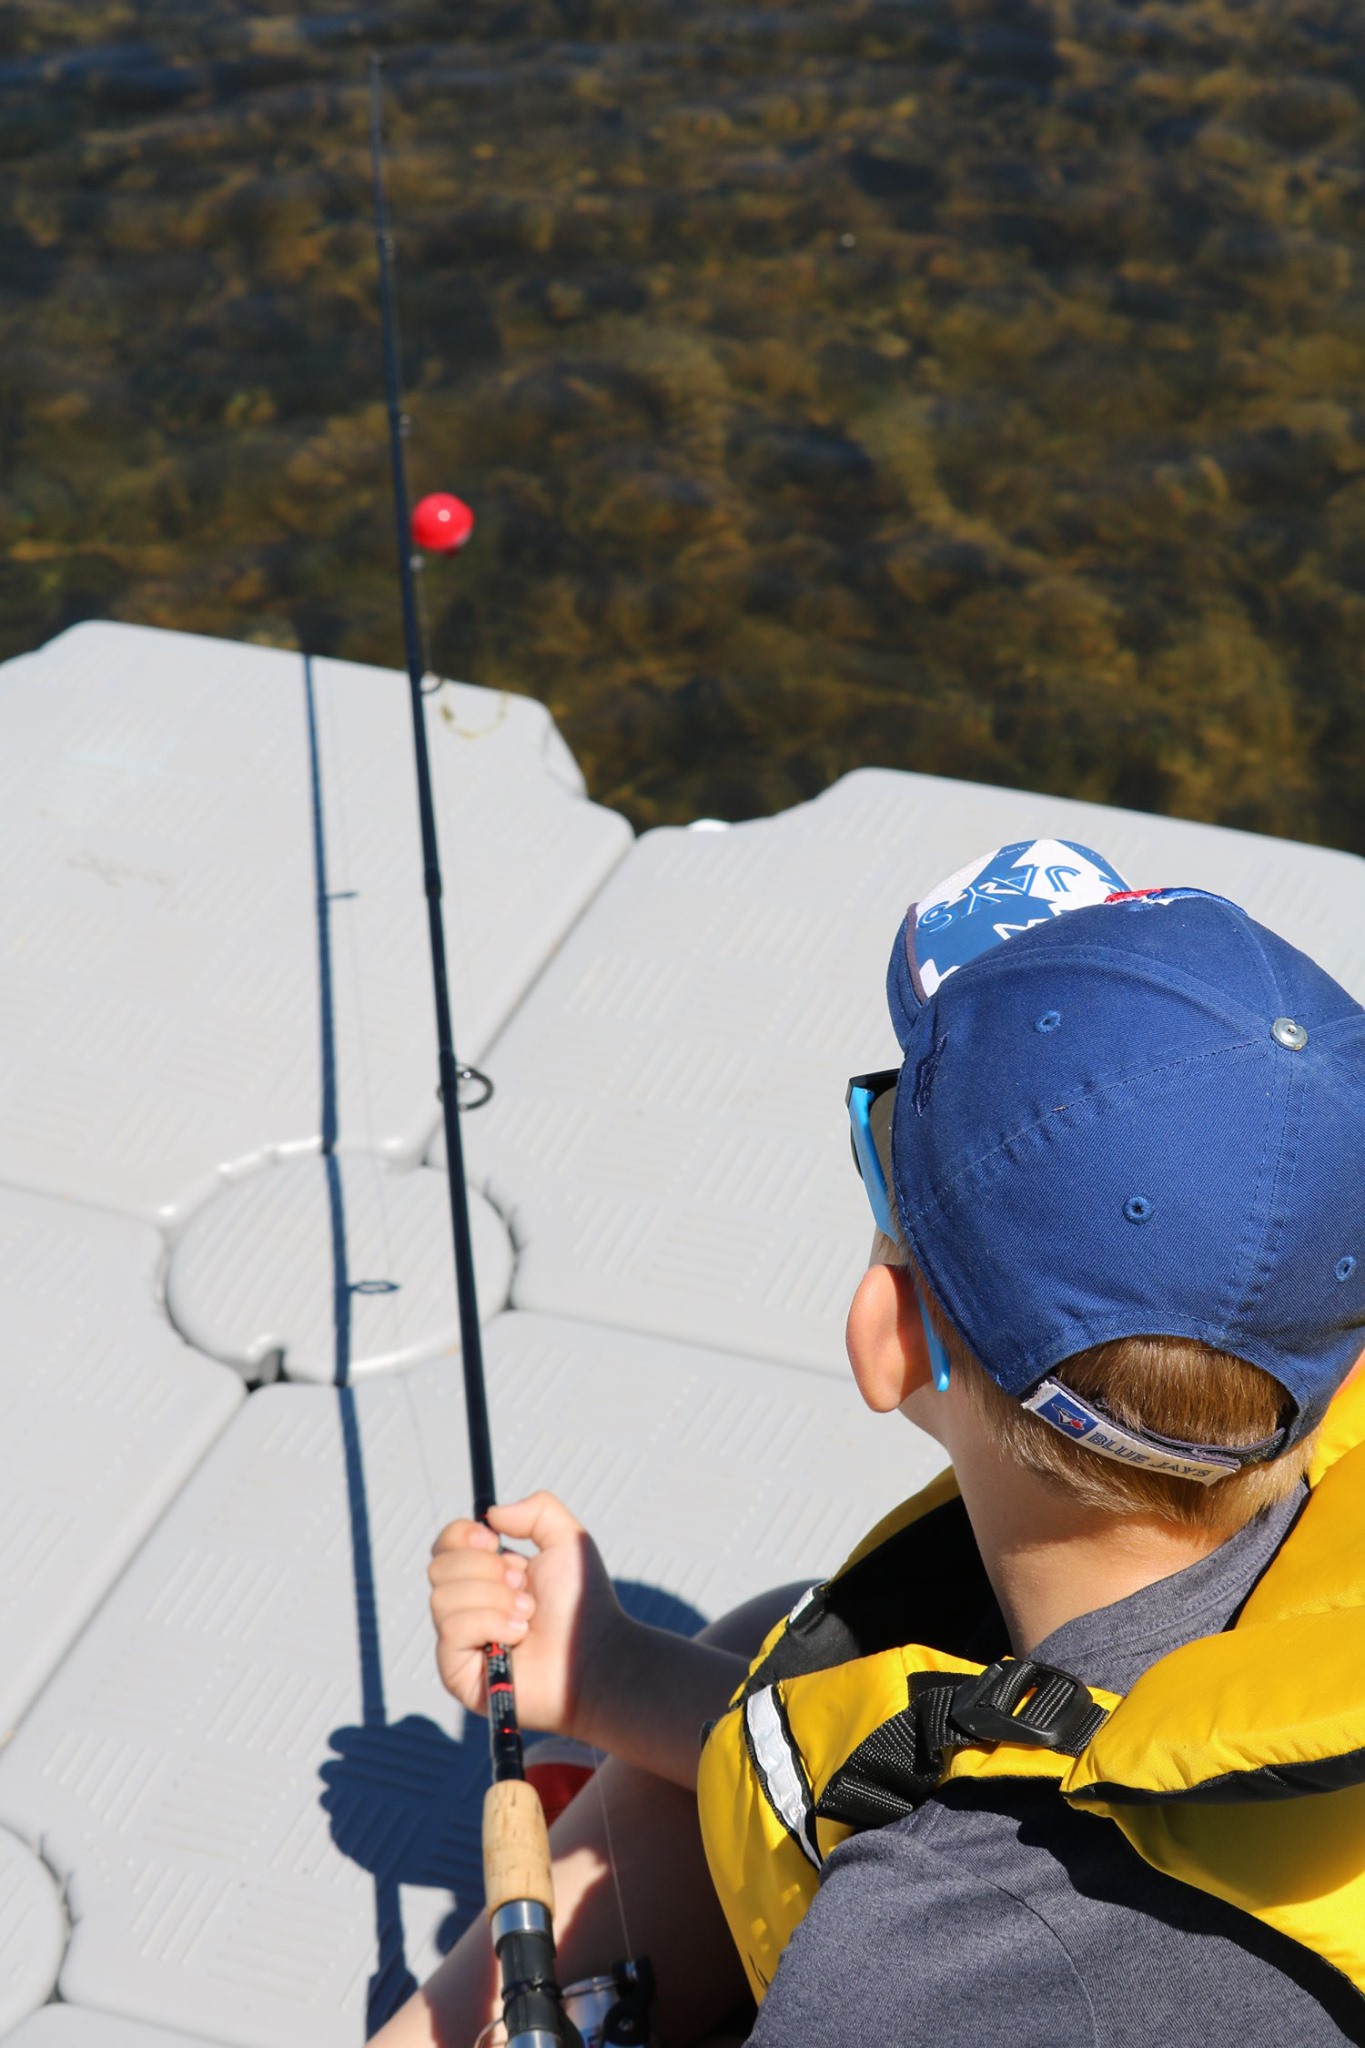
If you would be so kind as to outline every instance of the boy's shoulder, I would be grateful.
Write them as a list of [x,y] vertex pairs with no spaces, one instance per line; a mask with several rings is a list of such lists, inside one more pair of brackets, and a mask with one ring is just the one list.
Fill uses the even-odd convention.
[[[1071,1808],[1052,1784],[990,1778],[952,1780],[903,1819],[853,1835],[828,1855],[811,1909],[792,1937],[761,2013],[753,2048],[817,2038],[829,2043],[981,2043],[1001,2028],[1012,2041],[1092,2040],[1112,2048],[1196,2037],[1207,2048],[1261,2039],[1291,2039],[1307,2048],[1365,2039],[1361,1996],[1329,1966],[1233,1906],[1148,1865],[1108,1821]],[[1119,1694],[1165,1655],[1227,1626],[1276,1553],[1301,1504],[1285,1502],[1187,1569],[1061,1627],[1035,1655]]]
[[903,1820],[852,1837],[828,1857],[819,1892],[788,1946],[752,2036],[752,2048],[784,2048],[818,2039],[828,2048],[905,2047],[966,2048],[999,2038],[1031,2048],[1062,2041],[1114,2048],[1150,2048],[1153,2042],[1198,2040],[1203,2048],[1242,2048],[1246,2041],[1291,2040],[1301,2048],[1333,2048],[1363,2039],[1361,1997],[1334,1969],[1242,1912],[1146,1865],[1111,1826],[1068,1808],[1050,1788],[1000,1781],[954,1783]]

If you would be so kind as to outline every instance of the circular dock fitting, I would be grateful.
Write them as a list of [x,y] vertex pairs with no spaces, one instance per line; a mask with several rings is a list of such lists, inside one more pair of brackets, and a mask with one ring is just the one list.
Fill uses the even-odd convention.
[[[167,1304],[172,1320],[191,1345],[237,1368],[248,1380],[274,1377],[277,1367],[289,1379],[331,1385],[400,1369],[460,1348],[446,1175],[426,1168],[397,1173],[371,1154],[299,1157],[265,1169],[219,1194],[194,1217],[173,1250],[167,1280]],[[486,1199],[470,1190],[470,1215],[481,1321],[506,1306],[514,1263],[507,1229]]]
[[54,1990],[66,1945],[67,1933],[66,1917],[56,1884],[49,1870],[17,1836],[0,1829],[0,2037],[6,2034],[47,2001]]

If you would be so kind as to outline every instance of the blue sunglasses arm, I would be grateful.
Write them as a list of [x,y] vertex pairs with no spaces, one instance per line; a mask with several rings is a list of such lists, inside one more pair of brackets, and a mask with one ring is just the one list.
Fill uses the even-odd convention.
[[929,1318],[926,1306],[917,1289],[917,1298],[930,1358],[932,1376],[935,1389],[941,1393],[946,1391],[950,1382],[951,1362],[945,1344]]
[[[872,1089],[850,1083],[848,1103],[852,1136],[856,1159],[878,1230],[887,1237],[898,1241],[901,1233],[892,1213],[890,1192],[870,1124],[870,1109],[875,1098]],[[917,1297],[929,1355],[934,1386],[938,1392],[946,1391],[950,1381],[951,1363],[945,1344],[933,1325],[917,1289]]]

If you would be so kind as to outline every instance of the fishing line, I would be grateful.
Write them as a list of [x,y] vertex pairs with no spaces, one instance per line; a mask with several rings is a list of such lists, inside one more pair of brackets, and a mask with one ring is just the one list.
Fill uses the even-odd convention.
[[[437,697],[445,686],[445,678],[436,673],[423,556],[413,545],[409,525],[407,562],[416,617],[422,669],[421,693],[424,698]],[[392,282],[397,277],[396,240],[386,221],[383,231],[383,252],[391,284],[388,301],[392,335],[392,345],[398,383],[401,390],[403,351],[401,321],[397,291]],[[448,876],[452,883],[457,915],[454,921],[458,944],[462,943],[464,928],[461,908],[459,864],[447,862]],[[411,446],[413,419],[400,405],[396,428],[402,441]],[[457,964],[466,979],[470,962],[465,954]],[[473,1068],[460,1071],[482,1080]],[[467,1106],[482,1106],[479,1102]]]
[[[409,567],[412,574],[422,659],[424,694],[432,694],[441,687],[441,679],[434,675],[431,637],[425,592],[424,565],[420,556],[410,552]],[[394,355],[399,368],[400,386],[403,355],[401,320],[396,291],[390,295],[387,317],[391,325]],[[383,230],[383,253],[391,274],[396,270],[396,247],[394,235],[385,223]],[[398,431],[404,440],[411,440],[412,417],[401,409],[398,416]],[[374,133],[374,111],[373,82],[379,71],[379,59],[372,58],[371,138],[373,155]]]
[[435,673],[425,583],[424,565],[419,557],[413,561],[420,637],[424,672],[423,695],[429,697],[438,693],[443,686],[443,679]]
[[623,1952],[627,1957],[635,1954],[629,1931],[623,1891],[620,1880],[608,1805],[601,1779],[601,1771],[606,1758],[606,1752],[594,1748],[593,1753],[597,1760],[597,1767],[593,1772],[606,1842],[609,1868],[612,1876],[622,1935]]

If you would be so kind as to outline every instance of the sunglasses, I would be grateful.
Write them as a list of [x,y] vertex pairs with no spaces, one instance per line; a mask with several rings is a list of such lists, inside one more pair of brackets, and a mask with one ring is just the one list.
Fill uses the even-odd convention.
[[[903,1242],[892,1189],[891,1135],[899,1068],[851,1077],[846,1092],[853,1156],[879,1232],[896,1243]],[[935,1329],[920,1298],[919,1307],[929,1352],[934,1383],[941,1393],[949,1384],[950,1362],[943,1340]]]

